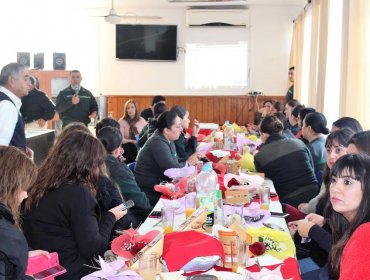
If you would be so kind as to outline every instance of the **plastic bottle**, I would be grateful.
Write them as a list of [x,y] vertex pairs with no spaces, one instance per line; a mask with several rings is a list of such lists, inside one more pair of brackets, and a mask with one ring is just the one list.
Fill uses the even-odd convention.
[[197,207],[204,207],[208,210],[206,223],[205,228],[207,232],[210,232],[214,223],[214,217],[215,203],[216,193],[218,189],[218,179],[217,174],[213,171],[212,167],[212,163],[207,163],[203,165],[201,173],[197,176],[196,180],[196,184],[197,194],[196,193],[197,201]]
[[217,190],[216,196],[215,207],[215,220],[214,224],[215,224],[219,225],[224,226],[224,213],[222,196],[222,192],[221,190]]
[[225,126],[224,129],[223,133],[224,135],[224,149],[227,150],[232,150],[233,146],[233,137],[234,135],[232,127],[228,120],[226,121],[224,125]]

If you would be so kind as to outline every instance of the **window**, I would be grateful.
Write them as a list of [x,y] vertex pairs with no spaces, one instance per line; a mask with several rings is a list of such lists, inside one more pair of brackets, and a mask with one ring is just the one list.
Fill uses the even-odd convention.
[[186,44],[185,69],[185,87],[188,89],[207,89],[223,87],[238,88],[244,88],[248,86],[248,55],[247,42],[239,42],[241,43],[212,45],[206,44]]

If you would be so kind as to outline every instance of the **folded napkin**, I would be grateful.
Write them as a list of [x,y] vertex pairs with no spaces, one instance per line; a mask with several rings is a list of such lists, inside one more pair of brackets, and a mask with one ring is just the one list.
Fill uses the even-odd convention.
[[171,199],[175,199],[184,196],[185,192],[186,194],[187,184],[187,178],[183,178],[175,184],[171,183],[168,183],[159,185],[155,185],[154,188],[157,192],[163,193],[165,197]]
[[205,153],[209,151],[209,150],[213,148],[214,144],[214,142],[202,142],[201,144],[200,142],[197,148],[197,152]]
[[[198,257],[209,257],[213,260],[216,255],[224,261],[225,257],[222,245],[219,240],[210,236],[206,234],[191,230],[190,231],[180,232],[175,232],[165,235],[164,239],[163,252],[162,256],[165,261],[169,271],[177,271],[181,269],[190,262],[194,259]],[[207,270],[211,268],[215,263],[206,269]],[[204,264],[206,261],[201,262]]]
[[196,172],[196,167],[194,166],[187,165],[181,168],[171,168],[164,171],[164,175],[170,178],[174,179],[178,179],[191,176],[192,175]]
[[101,268],[101,270],[92,273],[88,275],[83,277],[81,280],[97,280],[101,279],[112,280],[142,280],[142,277],[137,274],[137,273],[131,270],[125,265],[125,261],[121,259],[118,260],[110,263],[105,262],[99,255],[99,260]]

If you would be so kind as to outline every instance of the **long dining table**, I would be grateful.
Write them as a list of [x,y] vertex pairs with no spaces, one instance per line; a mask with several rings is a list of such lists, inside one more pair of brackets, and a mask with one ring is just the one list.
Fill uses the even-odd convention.
[[[298,263],[296,258],[290,257],[286,259],[281,264],[266,266],[266,268],[272,270],[281,265],[281,272],[284,279],[301,279],[299,269]],[[145,234],[152,230],[157,230],[162,231],[161,220],[158,218],[148,217],[142,225],[140,226],[139,231],[140,234]],[[269,223],[274,224],[280,227],[289,234],[289,230],[286,222],[284,218],[271,216],[267,221]],[[277,197],[271,199],[269,209],[271,212],[275,212],[282,213],[282,206],[280,202]],[[174,231],[179,226],[186,220],[185,213],[180,213],[175,215],[174,224]],[[152,211],[161,211],[161,209],[166,203],[166,198],[162,197],[157,203]],[[269,186],[271,193],[275,193],[275,189],[273,183],[269,178],[265,178],[262,186]],[[247,269],[254,272],[260,271],[260,266],[254,265]]]

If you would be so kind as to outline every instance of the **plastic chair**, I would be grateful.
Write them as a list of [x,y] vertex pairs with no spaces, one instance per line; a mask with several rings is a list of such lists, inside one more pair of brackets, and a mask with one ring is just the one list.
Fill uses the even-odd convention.
[[133,172],[135,168],[136,164],[136,162],[132,162],[132,163],[127,164],[127,167]]

